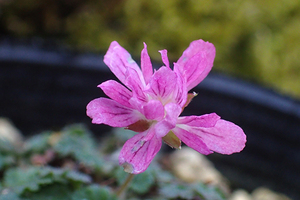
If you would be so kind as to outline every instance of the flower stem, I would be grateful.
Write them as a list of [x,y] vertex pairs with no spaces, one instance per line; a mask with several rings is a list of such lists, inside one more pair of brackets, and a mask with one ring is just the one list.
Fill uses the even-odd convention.
[[125,192],[129,184],[133,178],[134,176],[134,174],[129,174],[127,177],[127,179],[125,181],[117,191],[116,193],[119,198],[121,199],[121,198]]

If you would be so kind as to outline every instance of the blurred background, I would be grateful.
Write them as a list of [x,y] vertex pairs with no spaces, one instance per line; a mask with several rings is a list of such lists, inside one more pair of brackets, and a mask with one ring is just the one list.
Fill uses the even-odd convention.
[[245,131],[248,141],[246,147],[241,153],[228,156],[214,154],[208,157],[230,181],[234,189],[241,187],[251,191],[261,185],[289,195],[299,200],[300,180],[300,100],[300,0],[242,0],[205,1],[197,0],[83,0],[0,0],[0,116],[9,118],[26,135],[33,134],[45,129],[59,129],[69,123],[83,122],[98,136],[110,129],[104,125],[93,125],[85,113],[85,107],[92,99],[105,95],[95,86],[104,81],[115,78],[102,61],[104,54],[113,40],[117,41],[138,60],[143,46],[143,41],[147,43],[150,57],[158,66],[162,64],[158,50],[167,49],[170,61],[174,63],[193,40],[202,39],[215,45],[217,53],[212,73],[194,90],[200,94],[185,110],[186,114],[198,115],[213,112],[241,126]]
[[253,0],[240,1],[236,0],[224,1],[177,0],[167,1],[154,0],[150,1],[146,0],[62,0],[58,1],[46,0],[0,0],[0,28],[1,36],[11,36],[19,38],[37,37],[54,39],[58,40],[63,44],[82,51],[105,52],[111,41],[116,40],[134,56],[139,56],[142,47],[142,42],[146,42],[152,59],[160,62],[160,55],[157,51],[161,49],[167,49],[171,61],[176,61],[191,41],[201,38],[212,43],[216,46],[217,52],[214,68],[217,71],[239,77],[273,88],[282,93],[300,98],[300,2],[296,0],[269,0],[265,1]]

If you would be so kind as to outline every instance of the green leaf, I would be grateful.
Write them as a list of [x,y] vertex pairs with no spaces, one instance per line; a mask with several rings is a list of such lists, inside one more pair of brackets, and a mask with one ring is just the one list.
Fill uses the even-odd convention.
[[91,177],[85,174],[74,171],[70,171],[72,170],[68,171],[67,172],[65,175],[66,179],[67,179],[72,182],[75,183],[79,184],[84,183],[90,183],[92,181]]
[[159,193],[167,198],[178,198],[189,199],[193,199],[194,195],[194,193],[193,188],[188,185],[183,184],[179,184],[173,183],[171,184],[162,184],[160,189],[159,192]]
[[86,183],[91,183],[91,177],[85,174],[68,169],[64,169],[49,167],[30,167],[24,169],[20,168],[16,168],[10,169],[4,174],[4,186],[10,188],[18,194],[22,194],[26,191],[35,192],[39,190],[41,186],[45,185],[49,185],[53,183],[59,183],[70,184],[74,188]]
[[122,167],[118,167],[113,175],[115,177],[118,184],[119,185],[123,184],[129,174],[124,171]]
[[1,151],[0,154],[0,170],[2,170],[2,169],[10,166],[14,164],[16,162],[15,158],[16,159],[14,156],[10,155],[2,155]]
[[49,138],[52,132],[48,131],[36,135],[28,139],[25,144],[25,151],[30,152],[39,153],[44,151],[48,148],[50,147],[49,142]]
[[97,168],[97,169],[101,168],[104,162],[103,162],[102,158],[98,152],[97,154],[98,151],[89,131],[83,126],[81,125],[75,125],[67,127],[62,131],[62,135],[59,141],[54,145],[54,149],[59,155],[64,156],[71,156],[83,164],[90,167]]
[[155,179],[151,170],[150,171],[149,169],[144,172],[140,174],[135,175],[135,176],[132,181],[129,188],[131,189],[138,194],[144,194],[148,192],[150,188],[154,185],[155,181]]
[[117,200],[117,198],[108,187],[104,187],[97,185],[90,185],[90,186],[83,188],[75,192],[72,196],[72,200],[111,200]]
[[[130,183],[128,187],[129,187],[129,189],[138,194],[144,194],[148,192],[150,188],[154,185],[155,181],[155,178],[152,170],[151,169],[147,169],[146,171],[140,174],[135,175],[133,179]],[[116,171],[114,175],[117,181],[118,185],[122,185],[125,181],[126,179],[129,175],[128,173],[124,172],[123,168],[119,167]]]
[[69,183],[76,186],[81,185],[85,183],[90,183],[91,181],[91,177],[83,173],[68,169],[57,168],[49,167],[42,167],[44,168],[40,168],[40,174],[41,178],[49,178],[54,182],[65,183]]
[[193,187],[195,192],[199,195],[206,200],[212,200],[210,199],[219,200],[226,200],[225,195],[217,188],[213,186],[208,186],[201,183],[197,183],[192,186]]
[[4,175],[4,186],[11,188],[12,190],[18,194],[22,194],[25,190],[33,191],[37,191],[39,189],[39,185],[42,184],[48,184],[52,182],[53,181],[49,178],[41,178],[39,173],[39,169],[35,167],[34,167],[24,169],[18,168],[14,168],[7,170],[5,174]]
[[0,200],[21,200],[18,195],[14,192],[8,189],[4,189],[7,191],[2,191],[0,195]]
[[52,184],[54,185],[49,185],[41,187],[41,189],[37,192],[32,193],[28,193],[25,195],[24,196],[30,200],[67,200],[71,199],[72,193],[72,189],[66,185],[62,184]]
[[14,145],[8,140],[1,138],[0,139],[0,152],[5,153],[16,153],[16,149]]
[[18,153],[17,148],[8,140],[6,140],[2,138],[0,138],[0,170],[2,170],[4,168],[8,167],[12,165],[16,162],[16,156]]

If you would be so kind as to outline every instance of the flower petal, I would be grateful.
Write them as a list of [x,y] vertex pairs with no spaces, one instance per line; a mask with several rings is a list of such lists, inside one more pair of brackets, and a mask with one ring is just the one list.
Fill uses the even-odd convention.
[[92,123],[99,124],[104,124],[109,125],[113,127],[126,127],[138,121],[143,118],[142,114],[135,110],[127,107],[113,100],[105,98],[99,98],[91,101],[87,106],[87,115],[92,118]]
[[[207,75],[211,69],[207,67],[207,63],[206,56],[205,52],[199,52],[188,60],[182,71],[182,73],[185,77],[186,78],[187,90],[188,91],[200,83]],[[177,64],[173,66],[176,68],[179,66]]]
[[133,93],[133,97],[139,101],[142,102],[147,102],[147,98],[144,92],[144,89],[145,85],[141,83],[140,79],[138,78],[139,76],[137,71],[131,68],[128,68],[128,75],[126,79],[126,86],[127,86],[131,89]]
[[110,45],[110,46],[107,52],[104,57],[104,62],[110,69],[121,82],[125,85],[126,85],[126,79],[128,75],[128,68],[134,69],[137,73],[137,77],[136,78],[142,83],[140,84],[144,84],[144,79],[141,71],[139,67],[128,52],[115,41],[113,41]]
[[213,127],[215,126],[217,122],[220,118],[216,113],[210,113],[212,114],[207,114],[199,116],[193,116],[179,117],[177,122],[177,126],[184,126],[201,127],[207,127],[205,128]]
[[239,152],[245,147],[246,140],[246,136],[241,128],[233,123],[225,120],[219,119],[221,120],[218,120],[215,126],[210,128],[201,128],[196,134],[201,137],[203,141],[208,147],[210,149],[216,152],[224,154],[230,154],[234,153]]
[[163,120],[158,122],[154,127],[157,137],[163,137],[172,129],[176,126],[177,119],[181,112],[181,108],[178,104],[172,103],[168,103],[170,104],[165,105],[166,116],[165,117]]
[[131,107],[129,100],[132,96],[132,92],[119,83],[113,80],[108,80],[97,86],[100,87],[107,96],[121,104],[127,107]]
[[164,107],[160,101],[156,100],[151,100],[148,102],[143,107],[143,113],[148,120],[156,120],[158,121],[163,119],[164,115]]
[[181,72],[186,78],[187,82],[187,89],[189,90],[191,89],[200,83],[207,75],[210,71],[213,65],[213,63],[215,56],[215,49],[214,45],[208,42],[204,42],[203,40],[197,40],[192,42],[188,48],[184,51],[182,55],[179,59],[174,66],[174,68],[178,68]]
[[183,77],[181,73],[175,68],[174,67],[174,72],[175,72],[177,76],[177,80],[176,89],[174,89],[174,95],[175,103],[179,104],[183,109],[185,104],[187,100],[188,100],[187,93],[188,92],[187,90],[185,77]]
[[145,81],[146,84],[148,84],[150,80],[152,75],[153,75],[153,71],[152,64],[150,58],[148,54],[147,47],[146,43],[144,43],[144,48],[141,53],[141,68]]
[[[236,152],[240,152],[245,146],[246,136],[241,128],[233,123],[225,120],[220,119],[215,123],[215,121],[218,117],[216,116],[211,118],[210,120],[208,116],[204,121],[198,120],[200,119],[193,120],[194,116],[190,116],[192,117],[182,118],[178,120],[181,124],[177,124],[176,129],[184,130],[200,138],[206,145],[210,150],[220,153],[225,154],[231,154]],[[177,134],[176,131],[173,132],[181,139]],[[204,127],[207,123],[208,126]],[[215,125],[211,127],[214,123]],[[199,122],[199,124],[196,123]]]
[[172,130],[177,137],[188,146],[192,148],[202,154],[207,155],[211,153],[213,153],[202,140],[198,135],[191,133],[185,130],[178,127],[177,127]]
[[165,50],[161,50],[159,51],[161,55],[163,63],[164,63],[166,67],[170,68],[169,65],[169,61],[167,55],[167,50],[163,49]]
[[173,99],[174,88],[176,88],[177,78],[176,74],[170,69],[166,67],[161,67],[160,69],[155,72],[151,79],[149,84],[150,88],[146,90],[145,90],[152,98],[156,99],[160,99],[162,102],[164,104]]
[[129,173],[136,174],[138,174],[144,172],[148,167],[153,159],[160,149],[162,144],[162,143],[161,139],[156,137],[154,133],[153,137],[150,139],[152,140],[144,141],[143,138],[146,137],[148,131],[154,131],[150,129],[150,130],[147,131],[136,135],[130,139],[126,141],[120,153],[119,158],[119,164],[123,166],[125,171]]

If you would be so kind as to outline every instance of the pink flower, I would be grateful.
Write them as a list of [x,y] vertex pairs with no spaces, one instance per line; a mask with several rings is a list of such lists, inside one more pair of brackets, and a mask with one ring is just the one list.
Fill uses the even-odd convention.
[[119,163],[123,166],[125,171],[130,173],[137,174],[146,170],[154,157],[160,149],[163,141],[174,148],[180,148],[182,142],[199,152],[206,155],[214,152],[218,152],[224,154],[231,154],[235,152],[239,152],[245,147],[246,137],[242,129],[238,126],[228,121],[222,120],[217,114],[213,113],[200,116],[194,116],[178,117],[191,100],[196,95],[188,92],[205,78],[212,68],[215,55],[215,47],[211,43],[201,40],[193,41],[176,63],[174,63],[174,70],[170,68],[166,50],[160,51],[164,65],[157,70],[153,70],[146,44],[144,44],[144,48],[141,53],[141,69],[131,57],[129,53],[116,42],[112,42],[104,58],[106,64],[115,75],[123,84],[123,85],[113,80],[109,80],[98,85],[110,99],[106,98],[100,98],[92,100],[87,106],[87,115],[92,118],[92,123],[109,125],[113,127],[125,127],[138,133],[124,144],[119,156]]

